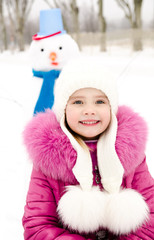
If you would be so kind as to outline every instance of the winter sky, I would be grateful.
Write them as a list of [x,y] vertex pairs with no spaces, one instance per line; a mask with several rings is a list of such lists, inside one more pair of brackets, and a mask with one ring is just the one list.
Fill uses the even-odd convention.
[[[117,5],[116,0],[104,0],[104,14],[107,21],[116,21],[120,20],[124,18],[124,13],[122,9]],[[148,23],[153,22],[154,25],[154,1],[152,0],[143,0],[142,11],[143,26]],[[38,17],[39,15],[39,11],[44,9],[48,9],[50,7],[42,0],[36,0],[34,4],[31,13],[31,17]],[[87,6],[88,8],[89,4],[93,4],[95,6],[97,2],[97,0],[78,0],[78,5],[83,7]],[[128,2],[133,2],[133,0],[129,0]]]

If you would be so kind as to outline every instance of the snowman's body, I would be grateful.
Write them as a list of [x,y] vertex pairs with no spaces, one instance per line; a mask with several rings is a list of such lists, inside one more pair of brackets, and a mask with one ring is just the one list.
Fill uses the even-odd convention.
[[45,109],[50,108],[52,108],[52,106],[54,102],[54,94],[53,94],[55,82],[59,75],[61,70],[66,63],[72,58],[77,57],[78,53],[79,55],[79,50],[78,46],[74,40],[72,39],[70,35],[66,34],[59,34],[54,36],[45,38],[38,40],[33,40],[30,47],[30,53],[33,71],[34,76],[38,78],[43,78],[43,84],[41,80],[40,82],[39,80],[40,90],[38,94],[38,98],[36,101],[36,105],[34,110],[34,114],[45,111]]

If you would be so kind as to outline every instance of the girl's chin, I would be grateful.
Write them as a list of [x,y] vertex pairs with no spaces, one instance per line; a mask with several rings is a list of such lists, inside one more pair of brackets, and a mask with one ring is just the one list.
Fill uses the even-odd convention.
[[89,136],[85,135],[87,136],[81,136],[81,135],[79,136],[83,139],[82,140],[86,141],[87,140],[97,140],[99,138],[100,134],[93,136]]

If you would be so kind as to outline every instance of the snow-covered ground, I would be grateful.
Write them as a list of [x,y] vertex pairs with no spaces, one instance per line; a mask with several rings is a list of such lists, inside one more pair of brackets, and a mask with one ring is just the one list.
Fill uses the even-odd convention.
[[[27,121],[32,117],[33,111],[41,83],[39,79],[32,79],[31,67],[29,61],[28,52],[11,54],[10,52],[6,52],[0,55],[0,107],[1,111],[0,122],[0,191],[1,195],[0,200],[0,239],[5,240],[19,240],[23,239],[23,230],[21,222],[24,209],[26,195],[28,188],[31,169],[31,165],[22,142],[22,132]],[[85,48],[84,52],[93,55],[102,61],[102,66],[111,69],[111,71],[118,79],[119,92],[120,96],[119,101],[120,104],[126,104],[130,106],[136,111],[140,113],[146,120],[149,126],[149,135],[146,152],[150,173],[154,176],[154,111],[154,49],[147,49],[141,52],[132,53],[129,49],[110,48],[110,50],[106,53],[101,53],[91,48]]]

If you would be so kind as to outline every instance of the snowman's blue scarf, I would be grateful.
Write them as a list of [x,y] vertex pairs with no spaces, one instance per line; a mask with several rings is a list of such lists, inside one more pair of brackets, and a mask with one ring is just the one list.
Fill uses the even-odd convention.
[[53,105],[54,101],[54,92],[53,94],[55,81],[58,78],[61,71],[59,70],[52,70],[47,72],[39,71],[35,71],[33,68],[33,75],[37,77],[43,78],[43,81],[39,96],[34,109],[34,114],[38,113],[39,112],[44,112],[45,110],[45,109],[49,108],[51,109]]

